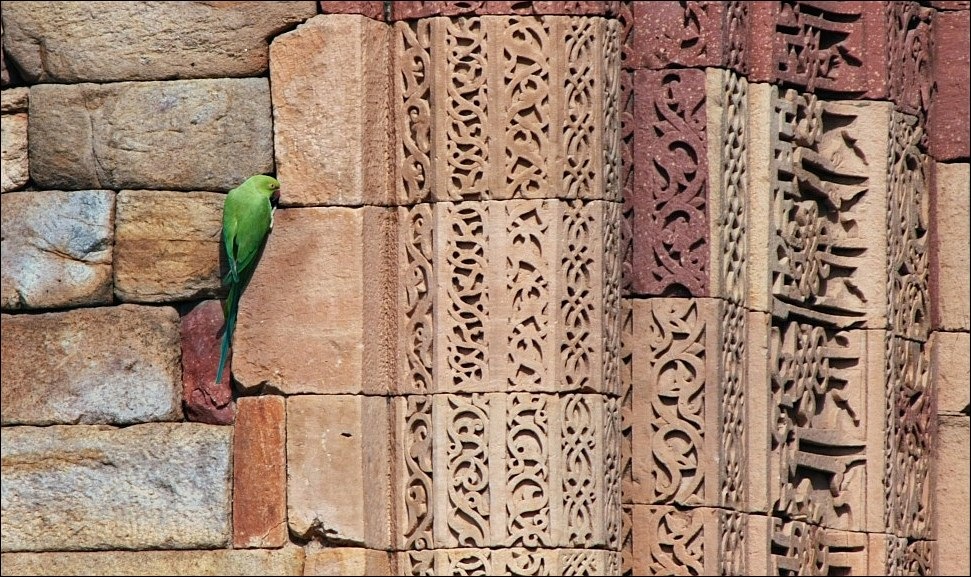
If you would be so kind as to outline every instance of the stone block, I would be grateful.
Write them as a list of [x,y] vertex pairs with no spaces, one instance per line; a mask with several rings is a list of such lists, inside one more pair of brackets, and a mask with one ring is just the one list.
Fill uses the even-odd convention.
[[858,574],[877,575],[898,575],[906,573],[913,574],[936,575],[963,575],[965,571],[961,569],[954,573],[942,572],[936,568],[938,556],[938,547],[936,541],[924,540],[912,540],[882,533],[869,534],[867,550],[869,558],[869,567],[867,572]]
[[0,113],[9,114],[28,111],[29,88],[24,87],[5,89],[0,92]]
[[79,575],[129,575],[225,576],[270,575],[303,575],[304,552],[301,547],[287,547],[279,550],[216,550],[194,551],[136,551],[17,553],[4,553],[1,557],[4,575],[38,576]]
[[2,552],[67,550],[158,549],[202,549],[227,547],[230,538],[231,466],[231,428],[193,423],[162,423],[137,425],[121,429],[98,426],[2,427],[2,470],[3,530]]
[[966,11],[971,9],[971,3],[965,0],[949,1],[933,1],[933,0],[928,3],[934,8],[941,11],[953,11],[962,10]]
[[290,532],[301,538],[316,538],[329,545],[359,546],[376,549],[390,549],[390,531],[391,465],[388,401],[385,397],[354,395],[300,395],[287,398],[286,440],[287,446],[287,516]]
[[248,289],[243,293],[234,340],[234,377],[246,391],[265,385],[288,394],[303,393],[348,393],[387,394],[395,375],[393,313],[394,293],[397,284],[392,275],[394,212],[381,207],[347,208],[321,208],[283,209],[276,211],[274,227]]
[[143,422],[181,419],[178,315],[172,308],[123,305],[117,307],[87,308],[70,311],[32,315],[2,315],[2,418],[3,425],[22,424],[40,425],[59,424],[106,424],[129,425]]
[[9,193],[3,196],[2,227],[2,272],[0,276],[0,300],[3,310],[54,308],[87,305],[110,304],[112,300],[112,253],[115,213],[115,193],[107,190],[69,191],[37,191]]
[[376,20],[385,21],[385,2],[381,1],[341,1],[321,0],[319,3],[321,12],[325,14],[360,14]]
[[394,455],[393,494],[398,496],[394,511],[397,521],[396,549],[475,547],[608,547],[619,551],[621,526],[620,479],[620,412],[617,400],[598,394],[487,393],[469,394],[408,395],[393,398]]
[[489,575],[519,575],[540,570],[549,575],[619,575],[621,561],[619,552],[600,549],[540,549],[515,547],[498,549],[478,548],[460,548],[397,552],[397,563],[401,574],[412,575],[456,575],[468,571]]
[[398,207],[399,240],[395,243],[398,261],[398,366],[397,391],[402,394],[444,392],[619,392],[620,371],[620,279],[621,271],[619,239],[620,206],[619,202],[539,200],[530,200],[419,204],[410,208]]
[[637,32],[631,38],[628,65],[634,68],[659,69],[681,67],[722,67],[734,69],[737,73],[744,73],[747,38],[746,30],[747,20],[745,7],[722,2],[691,2],[660,1],[647,4],[636,2],[631,3],[632,23]]
[[576,16],[587,15],[603,15],[609,13],[611,2],[597,1],[533,1],[529,2],[493,1],[462,2],[456,1],[396,1],[391,4],[391,19],[396,20],[417,19],[438,16],[459,16],[506,15],[572,15]]
[[128,82],[105,84],[42,84],[31,87],[29,135],[31,177],[39,187],[73,189],[92,188],[226,191],[236,186],[253,174],[273,172],[273,147],[269,84],[266,78],[227,78],[157,82]]
[[0,180],[0,192],[4,193],[19,189],[25,186],[29,179],[28,144],[28,115],[24,113],[6,114],[5,112],[2,116],[2,127],[0,127],[0,172],[2,176]]
[[287,542],[286,468],[286,414],[284,398],[279,396],[240,397],[237,404],[238,413],[234,429],[233,448],[233,547],[237,549],[248,548],[279,548]]
[[936,461],[937,484],[935,508],[938,512],[936,531],[938,556],[936,569],[939,575],[963,575],[971,563],[971,513],[969,505],[971,501],[971,477],[968,466],[971,456],[971,419],[965,414],[961,416],[943,416],[939,417]]
[[229,360],[221,382],[215,382],[220,353],[224,321],[221,301],[209,300],[198,304],[183,316],[180,322],[182,363],[183,404],[187,420],[215,424],[227,425],[233,423],[236,412],[231,385],[230,369],[231,365]]
[[[394,163],[398,168],[395,187],[396,202],[407,205],[430,200],[460,201],[551,198],[620,200],[620,23],[598,17],[542,16],[483,16],[471,18],[428,18],[413,22],[396,22],[393,28],[393,100],[395,124]],[[467,45],[468,55],[457,59],[438,47]],[[502,79],[507,77],[524,79],[513,83]],[[470,70],[467,61],[476,63]]]
[[391,180],[389,27],[383,23],[355,14],[329,14],[315,17],[294,30],[275,39],[270,50],[275,140],[279,179],[283,183],[280,201],[282,206],[389,204]]
[[250,2],[169,4],[165,3],[119,3],[98,1],[94,2],[63,2],[51,5],[40,2],[28,2],[7,6],[4,11],[4,46],[9,56],[30,84],[51,83],[109,82],[141,80],[258,76],[267,71],[267,44],[269,38],[316,14],[316,2]]
[[927,124],[929,153],[938,161],[967,160],[971,154],[971,95],[969,87],[971,80],[971,40],[967,33],[971,25],[971,12],[966,8],[960,11],[935,13],[933,24],[933,76],[937,91],[929,106]]
[[632,541],[633,575],[646,575],[676,574],[682,572],[700,575],[714,575],[720,573],[719,544],[721,540],[721,531],[718,509],[700,508],[681,509],[669,506],[634,505],[632,509]]
[[393,575],[391,568],[391,557],[394,553],[370,549],[350,547],[321,547],[314,542],[306,548],[304,570],[303,576],[318,576]]
[[[889,196],[914,178],[904,171],[901,157],[895,157],[899,165],[890,166],[892,105],[888,103],[820,100],[791,91],[782,92],[763,84],[750,84],[748,97],[747,210],[747,223],[741,234],[748,234],[748,249],[736,257],[745,261],[748,274],[746,296],[750,309],[769,312],[782,319],[798,316],[822,325],[844,328],[858,327],[883,328],[889,325],[887,276],[888,244],[886,227],[869,224],[887,222]],[[906,215],[901,215],[899,234],[914,234]]]
[[117,194],[114,256],[114,294],[122,302],[166,302],[216,297],[221,291],[220,265],[221,249],[220,243],[224,194],[204,192],[138,191],[124,190]]
[[930,244],[930,271],[931,325],[934,329],[971,331],[971,306],[968,281],[971,276],[971,256],[968,249],[971,226],[971,166],[967,163],[955,163],[951,164],[931,162],[932,178]]
[[933,332],[930,339],[931,369],[931,380],[936,389],[938,414],[954,415],[961,414],[967,415],[971,409],[971,376],[971,341],[967,332]]

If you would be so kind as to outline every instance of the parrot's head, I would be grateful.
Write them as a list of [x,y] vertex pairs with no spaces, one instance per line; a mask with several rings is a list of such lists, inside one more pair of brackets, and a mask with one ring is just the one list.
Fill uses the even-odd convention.
[[280,182],[271,176],[263,175],[256,175],[249,178],[247,183],[254,187],[259,192],[267,196],[270,200],[275,202],[278,198],[280,193]]

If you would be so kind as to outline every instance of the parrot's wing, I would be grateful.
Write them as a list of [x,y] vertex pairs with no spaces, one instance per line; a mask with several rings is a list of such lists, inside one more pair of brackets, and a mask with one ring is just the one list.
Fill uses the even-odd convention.
[[229,266],[229,271],[226,276],[225,281],[239,282],[239,267],[237,259],[236,241],[238,228],[238,220],[237,216],[238,210],[234,210],[231,199],[227,199],[223,217],[223,239]]
[[269,200],[257,193],[246,199],[247,208],[238,212],[236,219],[236,226],[235,243],[233,252],[235,257],[238,271],[245,271],[252,263],[258,253],[263,241],[269,232],[272,220],[272,209]]

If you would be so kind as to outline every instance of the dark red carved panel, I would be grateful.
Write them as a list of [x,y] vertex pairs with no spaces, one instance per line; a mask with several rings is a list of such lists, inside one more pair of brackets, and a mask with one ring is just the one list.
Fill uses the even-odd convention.
[[384,1],[331,1],[321,0],[319,3],[322,12],[326,14],[333,13],[360,14],[375,19],[385,21],[384,5]]
[[703,70],[681,69],[665,71],[638,70],[635,74],[634,133],[634,183],[633,204],[634,212],[632,290],[638,294],[680,296],[706,296],[708,287],[709,229],[707,214],[707,160],[705,74]]
[[435,16],[512,15],[605,15],[610,11],[614,2],[598,1],[525,2],[488,0],[490,1],[396,1],[391,4],[391,16],[392,20],[414,19]]
[[689,67],[730,67],[741,73],[745,73],[746,16],[749,2],[691,2],[662,1],[658,2],[637,2],[633,4],[634,33],[631,45],[631,66],[639,68],[660,69],[673,65]]

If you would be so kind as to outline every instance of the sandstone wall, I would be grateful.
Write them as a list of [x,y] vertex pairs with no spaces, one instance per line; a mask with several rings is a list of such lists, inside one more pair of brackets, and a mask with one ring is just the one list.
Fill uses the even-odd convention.
[[[971,562],[969,515],[969,275],[969,6],[967,2],[322,2],[13,2],[3,4],[2,177],[2,574],[45,574],[967,574]],[[241,305],[230,374],[214,384],[222,326],[220,225],[224,192],[256,173],[274,173],[284,184],[272,234]]]

